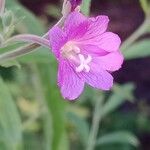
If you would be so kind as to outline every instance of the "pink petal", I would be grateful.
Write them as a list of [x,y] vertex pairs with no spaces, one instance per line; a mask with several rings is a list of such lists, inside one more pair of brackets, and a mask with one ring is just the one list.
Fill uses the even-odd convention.
[[60,65],[59,63],[58,76],[58,85],[60,86],[61,90],[61,92],[64,98],[71,100],[73,100],[77,98],[82,92],[84,88],[84,81],[80,78],[78,76],[74,71],[70,65],[67,61],[61,60]]
[[119,52],[113,52],[115,53],[110,53],[104,56],[98,57],[93,58],[94,65],[98,66],[96,67],[94,68],[96,68],[100,67],[105,70],[111,71],[115,71],[120,69],[123,62],[123,55]]
[[78,39],[82,38],[86,33],[88,29],[89,25],[87,21],[86,21],[82,22],[82,23],[78,25],[78,27],[74,29],[72,28],[68,34],[68,39],[71,40],[78,41]]
[[54,26],[51,30],[50,28],[49,35],[50,45],[52,49],[52,51],[58,59],[60,51],[60,50],[63,45],[67,42],[67,37],[65,33],[58,27]]
[[98,38],[99,40],[98,46],[103,49],[109,52],[117,51],[119,49],[121,42],[121,41],[118,35],[111,32],[107,32],[103,34]]
[[95,88],[103,90],[110,90],[113,85],[113,76],[112,78],[111,74],[104,70],[100,69],[98,71],[96,70],[92,70],[91,72],[87,73],[82,73],[82,78],[84,78],[86,83]]
[[64,30],[65,30],[67,34],[71,34],[72,32],[76,31],[76,30],[79,26],[80,24],[87,20],[87,18],[82,14],[78,12],[75,11],[71,13],[67,18],[64,25]]
[[104,51],[106,50],[101,49],[97,46],[96,45],[86,44],[84,46],[84,42],[83,44],[79,43],[78,46],[81,50],[82,52],[82,54],[86,55],[90,54],[89,55],[96,57],[101,56],[103,56],[109,53],[110,52]]
[[106,32],[100,35],[96,35],[95,37],[93,36],[92,38],[88,39],[85,40],[85,37],[81,38],[83,39],[79,39],[78,43],[82,44],[81,43],[83,44],[81,45],[93,45],[99,47],[99,49],[103,49],[105,51],[110,52],[117,51],[119,49],[121,42],[121,41],[118,35],[111,32]]
[[100,15],[102,16],[99,16],[95,18],[93,18],[95,17],[88,19],[89,26],[87,32],[82,39],[79,40],[83,41],[89,40],[91,39],[101,35],[101,34],[105,32],[108,26],[109,18],[106,16]]

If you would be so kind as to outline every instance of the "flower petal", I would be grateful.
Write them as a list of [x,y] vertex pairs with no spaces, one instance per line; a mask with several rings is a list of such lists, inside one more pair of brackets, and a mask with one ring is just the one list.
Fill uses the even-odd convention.
[[119,52],[112,52],[114,53],[110,53],[104,56],[98,57],[93,58],[93,63],[98,67],[94,67],[96,68],[100,67],[105,70],[111,71],[115,71],[120,69],[123,62],[123,55]]
[[106,50],[101,49],[97,46],[96,45],[86,44],[84,46],[84,42],[83,44],[78,43],[80,44],[77,43],[78,46],[81,50],[84,55],[89,55],[97,57],[102,56],[103,56],[109,53],[110,52],[104,51]]
[[86,41],[91,40],[91,39],[101,35],[101,34],[105,32],[108,26],[109,18],[107,16],[101,15],[95,18],[93,17],[87,20],[87,21],[89,24],[89,26],[86,33],[82,39],[79,40],[83,41]]
[[76,30],[79,26],[80,24],[87,20],[87,18],[85,16],[78,12],[75,11],[71,13],[70,14],[67,18],[64,25],[64,30],[65,30],[67,34],[71,34],[72,32],[76,31]]
[[50,45],[52,49],[52,51],[58,59],[60,51],[60,50],[63,45],[67,42],[67,36],[59,27],[55,26],[51,29],[50,28],[49,35]]
[[121,41],[118,35],[111,32],[107,32],[103,34],[98,38],[99,40],[98,46],[103,49],[109,52],[117,51],[119,49],[121,42]]
[[81,40],[80,38],[78,42],[79,43],[83,45],[91,45],[99,47],[99,49],[103,49],[104,51],[111,52],[117,51],[119,49],[121,42],[121,41],[118,35],[114,33],[110,32],[106,32],[100,35],[96,35],[94,38],[94,36],[89,39],[85,39],[85,38],[84,36]]
[[94,71],[92,71],[88,73],[82,73],[82,77],[84,78],[86,83],[95,88],[103,90],[110,90],[113,84],[113,76],[112,78],[111,74],[104,70],[100,69],[99,70],[98,72],[93,70]]
[[82,22],[84,23],[79,24],[77,28],[73,29],[73,27],[68,34],[69,41],[70,40],[78,41],[78,39],[82,38],[86,33],[89,25],[87,21]]
[[70,65],[67,61],[61,60],[60,65],[59,63],[58,76],[58,84],[60,87],[61,88],[61,92],[64,98],[71,100],[73,100],[77,98],[82,92],[84,88],[84,81],[80,78],[79,77],[74,71]]

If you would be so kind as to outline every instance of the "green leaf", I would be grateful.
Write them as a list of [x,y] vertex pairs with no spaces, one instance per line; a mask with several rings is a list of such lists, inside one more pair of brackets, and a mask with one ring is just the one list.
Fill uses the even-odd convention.
[[[13,43],[4,47],[0,47],[0,55],[6,52],[11,51],[12,51],[23,45],[22,43]],[[0,64],[0,66],[7,67],[15,66],[19,68],[21,68],[20,64],[15,60],[11,60]]]
[[[14,0],[10,0],[12,1],[7,1],[6,5],[8,9],[11,9],[13,11],[19,11],[19,13],[16,13],[17,17],[18,18],[24,16],[25,16],[25,19],[21,21],[22,22],[17,25],[17,30],[21,32],[27,32],[35,34],[44,34],[45,29],[44,28],[44,27],[38,19],[31,13],[17,2]],[[41,47],[37,50],[31,53],[18,58],[16,59],[20,61],[18,62],[28,63],[35,62],[42,63],[46,63],[54,61],[54,56],[53,58],[51,54],[50,56],[50,50],[42,47]]]
[[148,13],[149,9],[149,7],[148,0],[140,0],[140,3],[142,8],[146,15]]
[[127,48],[129,49],[123,52],[126,59],[129,60],[130,59],[141,58],[150,56],[150,40],[144,40],[137,42],[134,44],[129,48]]
[[90,14],[91,0],[82,0],[81,10],[84,14],[88,16]]
[[[9,10],[13,10],[11,11],[16,12],[15,15],[17,19],[19,18],[26,17],[19,23],[18,23],[16,28],[18,31],[27,33],[27,32],[31,34],[36,34],[40,35],[44,33],[44,28],[42,24],[40,22],[31,12],[21,5],[15,0],[6,0],[6,8]],[[19,21],[18,19],[17,22]]]
[[79,137],[82,142],[84,145],[85,146],[86,146],[88,139],[89,131],[89,127],[86,121],[81,118],[75,114],[70,112],[67,114],[69,121],[71,121],[72,122],[78,132],[80,136]]
[[21,65],[15,60],[11,60],[13,61],[8,61],[0,64],[0,66],[7,68],[10,67],[15,66],[20,69],[21,67]]
[[[20,57],[19,56],[16,60],[22,63],[29,63],[33,62],[42,63],[54,62],[55,60],[55,59],[50,50],[50,49],[42,47],[39,48],[32,52],[26,55],[24,55]],[[13,43],[13,44],[5,46],[6,47],[0,47],[0,54],[2,54],[9,51],[12,51],[24,45],[23,43]]]
[[116,109],[127,100],[130,100],[130,102],[133,98],[133,92],[132,92],[134,88],[133,84],[124,84],[126,85],[118,86],[120,85],[115,85],[113,89],[114,92],[112,94],[108,99],[104,105],[102,109],[102,113],[103,117],[109,113],[110,113]]
[[23,46],[23,43],[13,43],[11,44],[6,46],[0,47],[0,54],[4,53],[5,52],[6,52],[17,49],[18,48],[21,46]]
[[61,138],[60,143],[58,149],[59,150],[69,150],[69,140],[67,136],[67,133],[64,133]]
[[52,54],[49,49],[42,47],[39,48],[33,52],[23,56],[17,58],[18,61],[22,63],[29,63],[33,62],[36,63],[34,62],[39,63],[47,63],[54,62],[55,60],[54,56]]
[[139,145],[139,142],[137,138],[131,133],[127,131],[117,131],[119,132],[110,133],[103,136],[99,138],[98,139],[96,143],[97,145],[101,145],[116,144],[129,144],[136,147]]
[[41,75],[41,79],[44,91],[44,93],[46,97],[47,103],[49,110],[51,113],[52,119],[53,135],[52,146],[52,150],[57,150],[62,146],[63,148],[62,138],[66,132],[65,127],[65,110],[66,102],[61,98],[60,93],[56,85],[56,64],[48,63],[49,64],[45,64],[44,68],[43,65],[39,65]]
[[[44,142],[45,150],[52,150],[52,118],[50,112],[48,112],[44,114],[43,119],[43,124],[44,138]],[[48,107],[46,106],[45,106],[46,108]]]
[[21,121],[18,110],[17,111],[16,105],[13,100],[11,94],[10,96],[10,91],[9,91],[7,86],[6,86],[1,78],[0,79],[0,114],[0,145],[2,145],[6,148],[2,150],[20,150],[22,146],[22,136]]
[[4,27],[8,27],[12,25],[13,23],[13,19],[14,17],[12,11],[6,11],[3,16],[2,18],[3,24]]

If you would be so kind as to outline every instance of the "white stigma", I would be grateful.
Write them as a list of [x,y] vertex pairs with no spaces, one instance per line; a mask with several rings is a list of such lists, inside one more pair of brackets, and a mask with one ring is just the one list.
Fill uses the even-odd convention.
[[75,66],[78,66],[75,69],[76,72],[81,72],[83,71],[88,72],[90,71],[90,67],[89,64],[92,60],[92,57],[89,55],[85,57],[85,56],[81,54],[81,50],[76,44],[72,42],[69,42],[65,44],[61,49],[61,53],[63,57],[67,59],[71,62],[75,64]]
[[76,72],[83,72],[81,71],[85,70],[85,72],[89,72],[90,70],[90,68],[88,64],[92,61],[92,58],[89,54],[87,58],[86,58],[81,54],[78,55],[80,60],[80,64],[77,68],[76,66]]

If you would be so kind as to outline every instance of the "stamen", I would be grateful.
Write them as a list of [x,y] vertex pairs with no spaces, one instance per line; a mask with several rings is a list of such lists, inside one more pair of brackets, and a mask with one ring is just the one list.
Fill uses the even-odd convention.
[[76,46],[73,42],[69,42],[65,44],[61,49],[62,55],[67,58],[68,58],[72,55],[76,55],[80,53],[80,48]]
[[77,53],[80,53],[80,48],[76,46],[73,46],[73,51]]
[[66,43],[61,49],[62,56],[74,63],[75,65],[79,65],[80,66],[76,67],[76,72],[80,72],[82,71],[89,72],[90,70],[90,68],[88,64],[92,61],[92,57],[89,55],[88,54],[87,58],[83,57],[85,56],[80,53],[81,51],[79,47],[74,43],[70,41],[71,42]]
[[77,68],[76,66],[76,72],[80,72],[84,70],[86,71],[84,72],[89,72],[90,70],[90,68],[88,64],[92,61],[92,58],[89,54],[87,58],[86,58],[81,54],[78,55],[80,60],[80,64]]

